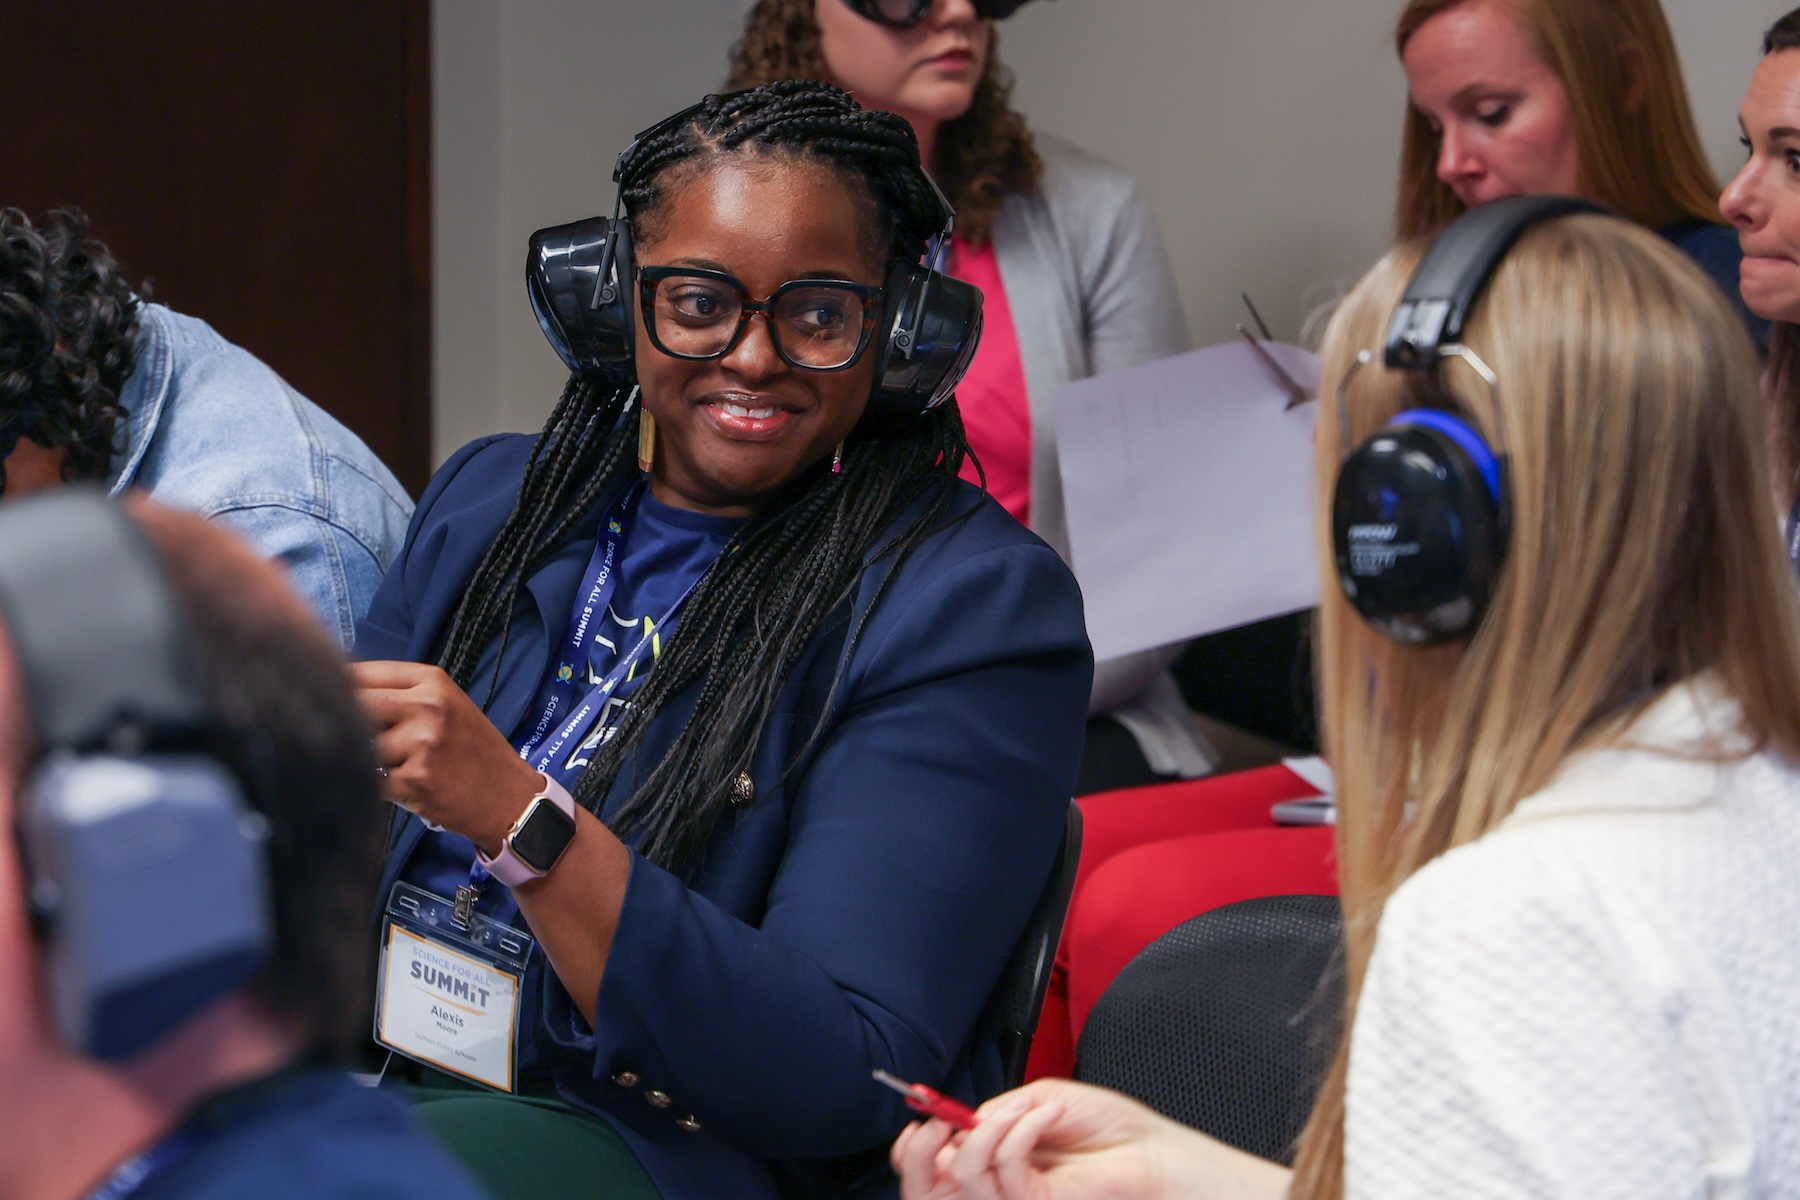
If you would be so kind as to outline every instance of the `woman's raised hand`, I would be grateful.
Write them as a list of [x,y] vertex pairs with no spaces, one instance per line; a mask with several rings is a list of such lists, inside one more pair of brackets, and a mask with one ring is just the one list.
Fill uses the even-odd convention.
[[430,822],[466,837],[491,856],[542,785],[537,772],[524,762],[476,704],[438,667],[410,662],[376,661],[351,664],[362,709],[377,729],[376,756],[386,770],[386,797]]
[[988,1101],[978,1110],[976,1129],[960,1134],[940,1119],[909,1126],[894,1144],[890,1160],[902,1179],[903,1200],[1173,1200],[1178,1197],[1224,1200],[1273,1200],[1286,1194],[1290,1176],[1285,1169],[1224,1145],[1169,1120],[1117,1093],[1061,1079],[1043,1079]]

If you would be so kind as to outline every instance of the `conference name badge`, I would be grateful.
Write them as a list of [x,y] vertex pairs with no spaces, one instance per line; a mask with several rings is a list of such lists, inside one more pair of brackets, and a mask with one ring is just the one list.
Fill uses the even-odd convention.
[[515,1091],[520,985],[534,939],[527,933],[474,913],[466,926],[457,922],[454,902],[404,883],[393,885],[382,932],[375,1025],[375,1040],[396,1052],[450,1074],[508,1093]]

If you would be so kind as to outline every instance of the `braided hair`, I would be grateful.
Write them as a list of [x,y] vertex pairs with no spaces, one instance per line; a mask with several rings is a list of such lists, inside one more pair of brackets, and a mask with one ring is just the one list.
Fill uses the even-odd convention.
[[[677,696],[697,685],[698,699],[681,730],[609,823],[651,862],[691,876],[750,761],[789,671],[821,626],[852,598],[866,564],[885,554],[898,563],[944,522],[968,448],[959,412],[951,400],[921,416],[884,418],[871,408],[845,441],[841,475],[817,462],[783,485],[735,536],[686,601],[680,621],[616,731],[597,751],[573,790],[578,803],[597,813],[620,769],[638,756],[653,718]],[[942,223],[942,209],[921,167],[916,139],[904,119],[862,108],[838,87],[811,81],[785,81],[706,100],[681,124],[657,130],[627,151],[620,172],[621,198],[635,230],[653,229],[668,196],[685,177],[723,156],[742,153],[789,155],[829,166],[865,195],[867,230],[888,260],[917,262]],[[446,632],[438,663],[462,688],[473,691],[477,666],[490,642],[500,639],[486,693],[491,697],[519,588],[635,468],[636,420],[625,420],[633,388],[604,389],[572,376],[533,450],[515,508],[482,559]],[[847,636],[854,647],[873,602]],[[911,509],[912,515],[898,532],[882,538]]]

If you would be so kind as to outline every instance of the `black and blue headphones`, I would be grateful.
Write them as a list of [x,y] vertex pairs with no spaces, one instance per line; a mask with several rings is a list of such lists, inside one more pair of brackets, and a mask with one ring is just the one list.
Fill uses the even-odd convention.
[[[622,186],[611,218],[599,217],[538,230],[530,237],[526,275],[528,296],[544,335],[569,369],[598,386],[616,388],[633,383],[636,309],[634,298],[635,262],[630,221],[622,215]],[[947,400],[971,363],[982,327],[981,291],[936,269],[953,231],[954,209],[939,191],[945,222],[929,263],[894,262],[887,273],[877,337],[869,352],[877,356],[876,382],[869,411],[895,417],[919,415]],[[694,105],[638,134],[616,160],[612,180],[619,185],[627,159],[642,141],[692,118],[703,106]]]
[[255,765],[230,762],[234,755],[196,687],[190,636],[151,545],[118,505],[89,487],[69,485],[0,506],[0,608],[19,666],[42,754],[21,791],[17,825],[33,922],[40,935],[49,1006],[61,1038],[77,1051],[106,1060],[126,1059],[154,1043],[215,999],[241,986],[263,964],[275,937],[265,847],[267,824],[244,800]]
[[[1371,626],[1394,641],[1417,646],[1447,641],[1472,633],[1485,613],[1506,554],[1510,514],[1506,454],[1494,451],[1473,424],[1447,407],[1420,407],[1399,414],[1344,458],[1333,496],[1332,528],[1338,581],[1346,597]],[[1570,197],[1526,196],[1493,202],[1463,214],[1441,233],[1418,267],[1390,324],[1383,356],[1387,369],[1416,371],[1444,396],[1436,374],[1445,358],[1461,357],[1498,393],[1498,381],[1490,367],[1460,341],[1465,320],[1505,255],[1526,230],[1541,222],[1572,214],[1609,212],[1593,202]],[[1340,388],[1340,419],[1347,420]],[[1366,350],[1357,362],[1374,361]]]

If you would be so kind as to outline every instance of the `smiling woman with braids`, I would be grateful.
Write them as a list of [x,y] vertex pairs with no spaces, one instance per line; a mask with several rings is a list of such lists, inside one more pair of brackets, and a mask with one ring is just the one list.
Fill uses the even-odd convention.
[[945,220],[904,120],[861,109],[838,88],[800,81],[713,98],[647,133],[620,158],[619,180],[635,258],[619,257],[634,367],[621,385],[577,373],[537,440],[506,434],[465,447],[438,472],[357,642],[360,680],[393,799],[411,812],[395,827],[382,892],[464,900],[463,916],[525,927],[537,941],[521,979],[512,1097],[446,1089],[451,1077],[397,1055],[388,1070],[426,1089],[420,1111],[499,1195],[879,1195],[892,1190],[880,1157],[906,1113],[869,1075],[877,1067],[972,1100],[1002,1086],[999,1050],[978,1019],[1049,873],[1075,775],[1091,669],[1076,587],[1057,555],[958,476],[967,452],[956,403],[897,405],[883,368],[901,280]]

